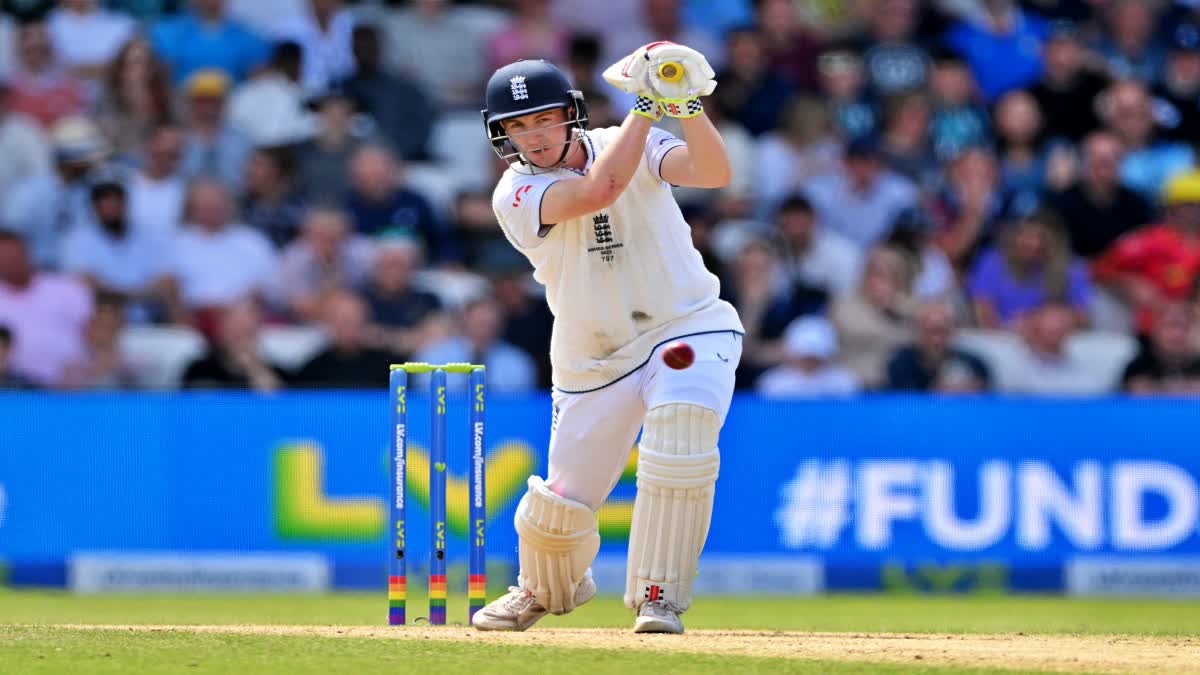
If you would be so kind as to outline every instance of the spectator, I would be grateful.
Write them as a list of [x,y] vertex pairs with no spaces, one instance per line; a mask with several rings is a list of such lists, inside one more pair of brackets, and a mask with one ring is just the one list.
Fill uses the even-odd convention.
[[828,105],[816,97],[798,97],[790,100],[780,114],[781,123],[779,129],[762,134],[757,141],[755,164],[757,169],[756,196],[761,210],[768,212],[789,195],[799,190],[804,182],[813,178],[840,170],[843,150],[835,132]]
[[721,107],[723,116],[738,122],[751,134],[756,137],[777,127],[780,108],[793,95],[794,89],[787,81],[770,69],[761,33],[753,27],[730,30],[726,37],[727,62],[725,68],[718,72],[717,79],[721,84],[713,95],[715,104]]
[[446,328],[441,311],[443,305],[437,296],[414,286],[413,275],[420,262],[420,246],[413,240],[401,237],[387,236],[378,242],[370,281],[364,293],[373,322],[370,332],[374,343],[387,348],[399,355],[409,355],[433,340],[441,337]]
[[1077,325],[1075,309],[1063,303],[1050,301],[1032,312],[1020,348],[1013,360],[1000,362],[1005,371],[996,375],[1005,392],[1038,395],[1095,395],[1106,393],[1110,386],[1103,369],[1067,349],[1067,344]]
[[[487,369],[487,384],[489,391],[500,393],[526,393],[532,391],[536,385],[537,372],[533,359],[520,349],[502,340],[504,318],[499,304],[494,298],[486,296],[469,300],[463,307],[460,320],[461,333],[433,343],[417,352],[416,359],[421,362],[434,363],[464,362],[485,365]],[[455,378],[449,385],[451,390],[461,390],[466,384],[464,378]]]
[[873,101],[869,98],[865,88],[866,82],[864,69],[861,58],[852,51],[835,49],[823,53],[819,60],[818,72],[821,96],[829,102],[835,127],[842,138],[849,139],[864,137],[877,133],[879,125],[879,116]]
[[373,26],[364,25],[353,28],[353,50],[356,67],[353,73],[343,84],[347,92],[375,120],[381,134],[399,156],[408,161],[429,159],[427,148],[435,117],[435,111],[424,93],[413,80],[388,73],[383,68],[378,30]]
[[804,196],[797,194],[784,201],[775,215],[775,223],[781,244],[783,266],[791,281],[824,297],[830,297],[852,289],[860,277],[861,252],[855,244],[818,223],[813,207]]
[[354,102],[342,88],[335,85],[309,102],[317,111],[315,136],[299,145],[301,184],[304,193],[315,201],[333,201],[342,199],[349,188],[350,161],[367,139],[361,128],[353,124],[356,118]]
[[1100,100],[1102,115],[1107,125],[1125,146],[1125,155],[1120,168],[1122,184],[1139,192],[1152,201],[1160,192],[1167,179],[1193,166],[1195,154],[1188,145],[1160,139],[1151,99],[1145,85],[1134,80],[1121,80],[1109,87]]
[[1107,33],[1096,49],[1105,60],[1110,74],[1117,78],[1135,78],[1148,83],[1156,81],[1164,70],[1165,56],[1163,49],[1154,41],[1156,25],[1156,9],[1143,0],[1113,0],[1102,10],[1105,14]]
[[128,215],[128,202],[126,189],[118,176],[102,175],[92,182],[90,192],[92,218],[76,225],[64,239],[60,258],[63,270],[75,274],[84,281],[99,295],[107,296],[127,306],[136,317],[145,320],[162,317],[164,309],[159,289],[154,285],[162,270],[165,243],[161,238],[131,229]]
[[415,0],[404,6],[388,10],[382,21],[383,45],[388,70],[417,80],[439,108],[478,107],[477,101],[485,80],[489,74],[486,51],[487,41],[485,26],[475,19],[470,7],[456,6],[448,0]]
[[371,242],[364,237],[350,234],[347,215],[342,211],[324,207],[310,209],[305,216],[303,235],[284,250],[280,262],[280,281],[278,290],[282,296],[281,305],[287,308],[291,315],[303,322],[313,322],[318,320],[325,298],[337,291],[344,289],[359,291],[365,286],[373,262],[374,252]]
[[961,270],[969,269],[978,251],[989,243],[1000,221],[1012,209],[1011,199],[1003,191],[1000,183],[996,158],[990,150],[980,147],[965,149],[947,168],[947,185],[938,199],[937,210],[941,222],[933,238],[954,266]]
[[170,122],[173,117],[171,82],[166,64],[154,54],[148,41],[136,35],[122,46],[107,67],[95,117],[99,126],[113,145],[115,155],[127,164],[136,164],[136,154],[145,139],[157,128]]
[[[493,70],[519,59],[544,59],[555,62],[561,61],[565,56],[569,35],[565,26],[554,20],[549,11],[550,0],[514,0],[513,7],[515,14],[511,22],[499,31],[491,35],[487,42],[488,63]],[[640,41],[635,47],[645,43]],[[460,36],[455,42],[461,42]]]
[[1106,76],[1087,67],[1086,56],[1077,27],[1071,23],[1060,21],[1051,25],[1049,38],[1044,49],[1045,66],[1039,82],[1029,90],[1037,101],[1045,119],[1045,136],[1050,139],[1064,139],[1078,143],[1101,126],[1095,102],[1109,83]]
[[781,264],[778,251],[768,239],[751,236],[740,246],[727,283],[722,285],[722,296],[736,308],[746,330],[743,340],[743,355],[736,375],[738,388],[749,388],[762,372],[782,359],[778,341],[789,323],[808,309],[817,309],[803,306],[806,299],[796,297]]
[[685,220],[689,225],[692,244],[700,254],[705,268],[723,282],[728,278],[728,271],[724,259],[717,253],[715,238],[718,225],[717,221],[718,213],[701,203],[681,204],[681,212]]
[[1004,95],[995,106],[996,135],[1000,146],[999,166],[1002,189],[1009,194],[1026,194],[1036,201],[1051,180],[1066,180],[1053,186],[1058,189],[1066,188],[1070,181],[1070,174],[1052,175],[1049,170],[1048,152],[1044,152],[1040,137],[1042,129],[1042,118],[1036,100],[1025,90],[1017,90]]
[[1200,394],[1200,352],[1192,342],[1192,338],[1198,331],[1195,308],[1183,302],[1168,302],[1164,306],[1153,332],[1142,344],[1139,353],[1125,369],[1122,379],[1123,391],[1136,394]]
[[914,263],[906,254],[894,247],[880,246],[869,251],[859,288],[841,295],[832,304],[830,318],[837,330],[841,347],[841,362],[855,372],[865,388],[876,389],[884,383],[886,362],[898,348],[911,340],[911,287]]
[[219,310],[249,296],[271,295],[277,272],[275,251],[268,240],[258,232],[233,221],[230,199],[223,185],[211,179],[198,179],[189,186],[184,217],[186,223],[174,237],[166,257],[165,274],[177,288],[173,308],[176,321],[187,321],[194,312],[198,328],[211,335]]
[[160,237],[170,237],[177,232],[182,214],[186,185],[180,166],[183,148],[183,134],[179,128],[169,124],[154,128],[145,140],[141,168],[133,174],[128,184],[130,216],[132,227],[142,233]]
[[1192,143],[1196,129],[1200,129],[1200,23],[1189,21],[1173,25],[1165,71],[1154,89],[1154,98],[1169,105],[1170,124],[1166,124],[1165,135],[1173,140]]
[[884,243],[905,253],[917,265],[912,285],[913,297],[924,299],[949,297],[958,291],[958,281],[955,271],[945,253],[932,240],[933,224],[924,209],[916,208],[903,211],[891,225],[891,233]]
[[57,8],[51,12],[48,18],[48,30],[55,53],[59,55],[62,64],[74,71],[76,75],[89,79],[99,79],[123,45],[133,36],[137,26],[130,17],[110,11],[100,6],[98,0],[63,0]]
[[393,360],[392,353],[370,347],[368,341],[368,309],[366,303],[356,295],[344,291],[333,294],[324,305],[323,320],[331,339],[331,345],[302,366],[293,380],[301,386],[325,388],[387,388],[390,365]]
[[953,158],[968,148],[986,144],[991,140],[990,120],[987,109],[980,103],[978,88],[971,70],[959,55],[949,50],[935,52],[931,80],[931,93],[933,108],[930,132],[931,145],[936,156],[943,160]]
[[1200,274],[1200,171],[1192,171],[1171,179],[1164,193],[1166,208],[1164,224],[1145,227],[1122,237],[1095,262],[1093,270],[1097,282],[1109,285],[1137,310],[1137,329],[1146,334],[1152,331],[1157,317],[1168,300],[1182,300],[1187,298]]
[[642,11],[636,22],[610,34],[605,42],[606,52],[604,63],[613,63],[645,44],[660,40],[664,40],[686,45],[704,54],[714,69],[720,70],[724,62],[721,45],[711,37],[711,33],[698,27],[689,27],[684,24],[681,9],[682,0],[641,0]]
[[101,294],[96,297],[95,310],[84,331],[85,353],[79,361],[71,363],[65,368],[60,386],[67,389],[130,389],[136,384],[136,374],[134,366],[120,349],[119,338],[125,325],[126,307],[121,297]]
[[758,380],[755,388],[758,393],[766,398],[783,399],[832,397],[849,396],[858,393],[861,387],[858,377],[850,370],[836,363],[838,349],[836,333],[828,321],[822,317],[810,316],[796,319],[787,327],[782,340],[783,363],[766,371]]
[[1075,254],[1090,260],[1095,258],[1121,236],[1149,222],[1153,216],[1152,207],[1141,194],[1121,185],[1119,168],[1123,157],[1123,148],[1118,138],[1110,133],[1099,130],[1085,138],[1082,148],[1082,162],[1079,180],[1065,191],[1050,194],[1050,203],[1063,217],[1070,245]]
[[804,192],[814,206],[822,225],[854,242],[860,249],[865,250],[886,236],[889,227],[899,213],[916,206],[917,190],[911,182],[887,169],[882,164],[878,140],[872,136],[852,140],[845,150],[843,170],[821,176],[806,182]]
[[1030,312],[1050,301],[1060,302],[1074,308],[1078,326],[1086,325],[1091,289],[1088,271],[1084,263],[1071,255],[1060,222],[1054,213],[1043,209],[1034,213],[1008,228],[1001,236],[999,243],[982,253],[974,267],[969,285],[977,321],[982,327],[990,329],[1012,328]]
[[93,296],[82,283],[68,276],[37,270],[34,266],[22,236],[0,229],[0,325],[7,326],[13,336],[13,345],[8,364],[12,371],[42,387],[54,387],[60,383],[69,364],[82,358],[85,352],[84,329],[93,314]]
[[0,75],[0,159],[0,203],[4,203],[9,190],[25,176],[48,174],[51,164],[51,156],[49,144],[43,131],[36,120],[11,108],[11,90]]
[[276,38],[282,37],[296,42],[301,46],[303,53],[303,65],[302,82],[307,91],[319,91],[350,75],[354,68],[354,61],[351,45],[355,19],[353,11],[345,6],[343,0],[308,0],[304,9],[296,13],[277,18]]
[[223,71],[212,69],[195,70],[184,85],[187,93],[186,119],[180,168],[182,176],[186,179],[209,177],[221,180],[232,192],[240,189],[246,161],[252,148],[248,139],[231,125],[226,116],[226,102],[230,84],[229,78]]
[[150,38],[156,52],[170,67],[175,84],[184,83],[197,69],[216,68],[225,71],[235,82],[243,81],[267,59],[268,46],[261,38],[226,15],[225,0],[191,0],[191,11],[159,20],[150,27]]
[[407,188],[403,181],[402,165],[386,149],[376,146],[366,146],[355,153],[350,164],[351,182],[350,191],[346,202],[357,232],[370,235],[390,232],[418,238],[434,263],[449,262],[458,258],[454,245],[436,219],[432,207],[422,195]]
[[921,9],[918,0],[877,0],[865,14],[866,31],[854,41],[854,46],[863,53],[869,85],[877,95],[884,97],[920,90],[925,87],[928,81],[930,61],[927,53],[915,40]]
[[8,79],[10,109],[27,114],[47,129],[52,128],[59,119],[84,114],[87,103],[87,93],[82,82],[59,65],[45,22],[35,21],[21,26],[18,31],[17,58],[17,69]]
[[13,347],[13,337],[12,332],[6,325],[0,324],[0,390],[13,390],[30,389],[34,387],[33,383],[24,377],[11,371],[10,366]]
[[478,266],[492,283],[493,294],[500,307],[505,318],[505,325],[501,335],[501,340],[522,350],[533,360],[537,374],[536,387],[545,389],[552,386],[550,356],[547,347],[551,338],[554,318],[539,284],[534,283],[531,275],[532,269],[526,260],[511,248],[505,249],[496,249]]
[[258,305],[252,299],[242,299],[220,310],[215,339],[211,340],[206,355],[188,365],[182,378],[184,388],[195,389],[229,388],[248,389],[264,393],[283,389],[285,382],[285,373],[277,367],[264,360],[259,352],[259,340],[262,318]]
[[766,46],[767,56],[771,69],[786,79],[798,91],[815,92],[819,84],[817,66],[820,53],[819,40],[806,29],[799,19],[796,3],[791,0],[758,0],[758,23],[761,28]]
[[502,231],[497,227],[495,215],[491,203],[491,194],[482,190],[466,190],[456,194],[450,229],[451,236],[462,246],[465,266],[473,270],[479,269],[482,263],[493,256],[494,252],[511,248]]
[[918,186],[927,189],[936,188],[942,171],[933,154],[930,136],[931,116],[930,102],[924,94],[915,92],[896,95],[887,100],[884,107],[884,127],[881,140],[881,155],[889,168]]
[[294,42],[284,41],[275,45],[267,67],[233,91],[227,112],[229,124],[246,136],[256,145],[281,145],[297,143],[310,137],[315,131],[315,122],[305,106],[305,93],[300,83],[302,63],[301,47]]
[[892,355],[887,365],[887,389],[897,391],[951,393],[975,393],[987,390],[990,385],[990,374],[985,364],[977,356],[953,346],[957,330],[954,308],[944,299],[931,299],[922,303],[915,312],[915,342],[901,348]]
[[292,147],[259,147],[252,152],[245,168],[245,192],[241,204],[243,216],[246,224],[265,235],[278,248],[282,248],[291,242],[298,234],[307,204],[305,197],[295,184],[295,155]]
[[1043,20],[1021,9],[1014,0],[988,0],[982,3],[982,11],[953,24],[944,37],[947,44],[962,55],[969,63],[986,101],[993,102],[1009,90],[1031,86],[1039,77],[1042,69],[1041,44],[1048,35],[1048,27]]
[[62,237],[73,225],[88,221],[90,212],[88,175],[106,156],[108,148],[97,128],[86,117],[63,118],[50,133],[54,165],[50,171],[28,175],[14,183],[0,207],[0,226],[21,233],[24,238],[35,265],[41,268],[56,268]]

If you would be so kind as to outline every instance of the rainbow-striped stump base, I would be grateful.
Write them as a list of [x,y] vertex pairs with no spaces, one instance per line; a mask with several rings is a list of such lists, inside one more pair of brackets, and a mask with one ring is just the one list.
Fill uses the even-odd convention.
[[429,576],[429,620],[432,625],[445,625],[446,621],[446,609],[447,589],[446,574],[437,574]]
[[475,612],[483,608],[486,604],[486,574],[470,574],[469,578],[468,601],[468,623],[473,617]]
[[389,576],[388,592],[389,608],[389,625],[404,625],[405,621],[406,595],[406,578],[403,576]]

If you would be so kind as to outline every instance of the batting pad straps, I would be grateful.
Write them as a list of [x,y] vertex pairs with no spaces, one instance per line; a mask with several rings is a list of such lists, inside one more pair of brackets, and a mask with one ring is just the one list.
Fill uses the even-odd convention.
[[595,513],[585,505],[553,493],[537,475],[528,479],[528,491],[522,498],[516,510],[515,525],[519,540],[520,571],[518,584],[532,593],[537,602],[554,614],[564,614],[575,609],[576,589],[596,556],[600,543]]
[[720,425],[717,413],[711,409],[691,404],[668,404],[649,410],[639,445],[637,492],[631,526],[625,604],[633,609],[648,601],[666,600],[682,611],[690,606],[697,561],[708,533],[715,486],[720,464],[717,442]]

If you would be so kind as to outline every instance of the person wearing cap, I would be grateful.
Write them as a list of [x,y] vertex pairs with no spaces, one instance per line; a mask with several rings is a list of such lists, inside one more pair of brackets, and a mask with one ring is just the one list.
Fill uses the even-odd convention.
[[39,267],[50,268],[57,266],[61,237],[73,226],[90,218],[90,186],[87,175],[107,157],[108,145],[96,126],[85,117],[68,117],[59,121],[51,131],[51,145],[54,163],[51,169],[26,176],[13,185],[0,207],[0,225],[24,234],[34,263]]
[[1093,266],[1093,275],[1097,282],[1111,286],[1136,310],[1136,328],[1143,334],[1153,330],[1162,307],[1167,301],[1187,299],[1200,275],[1200,170],[1193,169],[1169,180],[1162,195],[1165,206],[1165,223],[1144,227],[1119,239]]
[[864,251],[887,235],[890,225],[901,212],[916,206],[918,197],[917,188],[911,181],[885,168],[882,161],[878,137],[872,135],[852,139],[847,145],[844,155],[844,169],[813,178],[803,184],[802,191],[812,204],[822,224],[853,242]]
[[756,382],[756,392],[767,398],[815,398],[853,395],[861,391],[861,383],[853,372],[835,362],[838,351],[837,335],[829,321],[820,316],[806,316],[794,320],[787,328],[782,339],[783,363],[765,372]]
[[1200,128],[1200,22],[1186,21],[1174,25],[1170,31],[1165,72],[1154,88],[1153,93],[1157,100],[1169,104],[1171,119],[1164,135],[1177,140],[1191,142]]
[[190,3],[191,11],[165,17],[151,24],[149,33],[155,52],[169,64],[175,84],[182,84],[197,70],[204,68],[217,68],[223,70],[234,80],[240,82],[265,61],[269,53],[267,44],[262,38],[228,16],[224,0],[194,0]]
[[179,168],[181,175],[189,179],[197,177],[216,177],[236,192],[241,186],[244,168],[251,150],[249,140],[229,123],[226,116],[226,103],[232,82],[228,75],[220,69],[201,69],[194,72],[185,83],[186,100],[184,112],[186,122]]

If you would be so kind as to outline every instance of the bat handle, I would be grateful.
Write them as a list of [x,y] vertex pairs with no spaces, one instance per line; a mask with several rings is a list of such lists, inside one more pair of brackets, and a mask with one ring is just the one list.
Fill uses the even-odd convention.
[[680,80],[684,74],[684,68],[679,62],[669,61],[659,65],[658,70],[658,75],[663,81],[674,82]]

